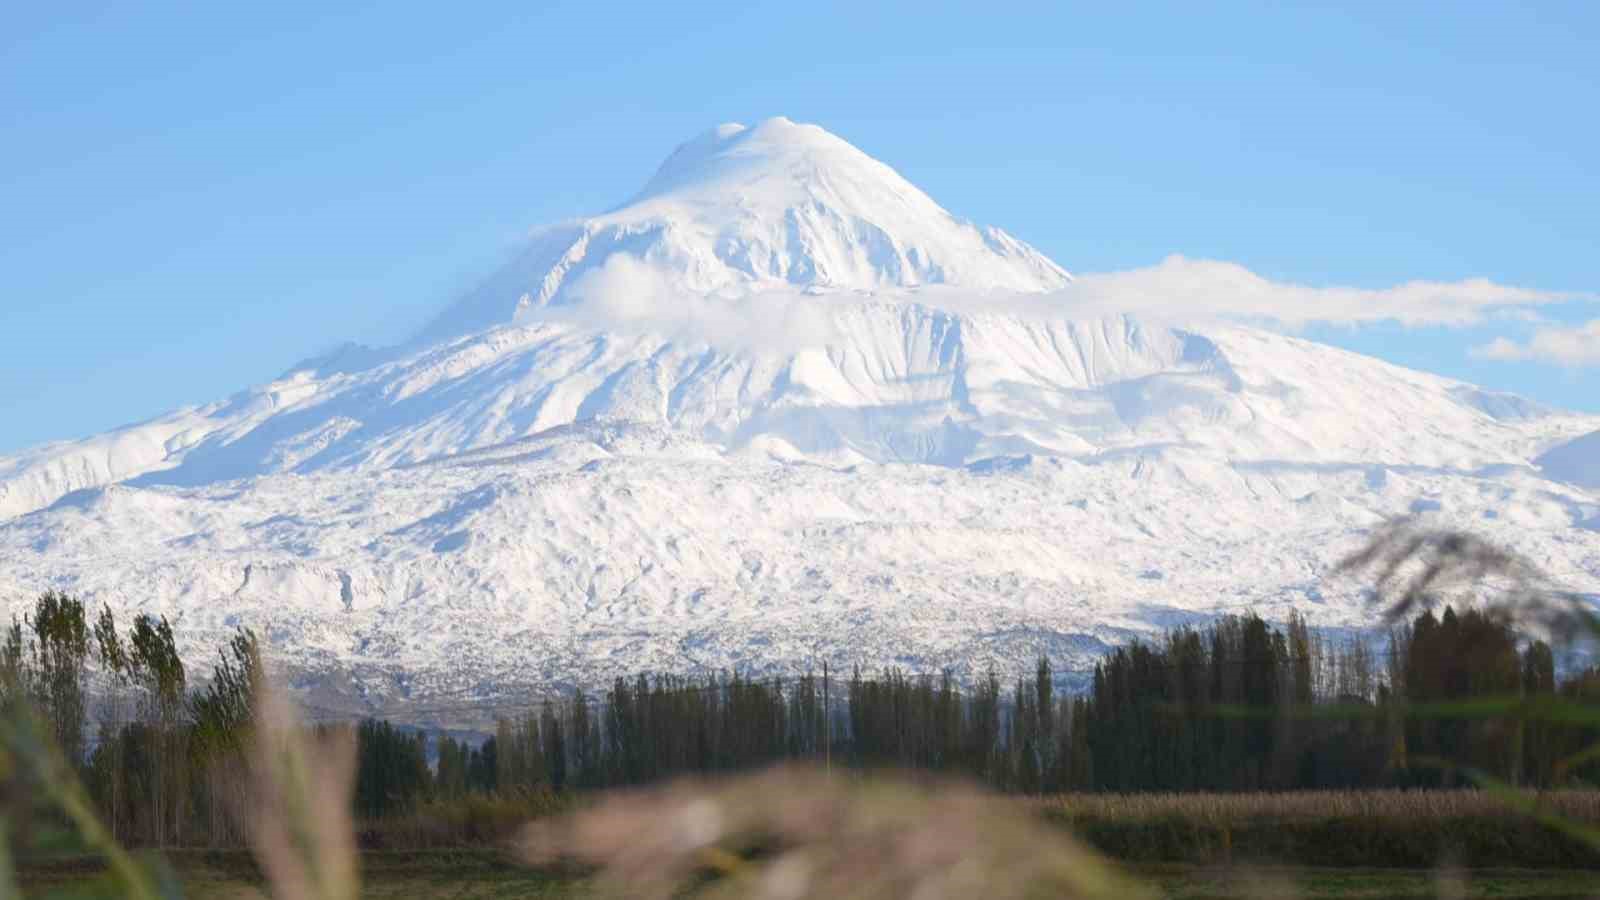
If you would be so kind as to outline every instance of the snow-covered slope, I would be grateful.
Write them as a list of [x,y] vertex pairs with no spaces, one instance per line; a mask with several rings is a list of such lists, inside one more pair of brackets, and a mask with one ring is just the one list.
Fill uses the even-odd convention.
[[1538,457],[1534,462],[1547,477],[1592,489],[1600,490],[1600,430],[1552,448]]
[[526,253],[402,348],[347,348],[228,399],[98,437],[0,458],[0,596],[19,602],[45,586],[176,618],[197,659],[237,623],[257,626],[289,665],[349,687],[348,703],[424,702],[547,685],[569,672],[596,681],[622,670],[847,662],[928,665],[1024,662],[1042,648],[1070,663],[1136,631],[1220,609],[1302,607],[1324,625],[1361,622],[1357,586],[1326,583],[1327,565],[1385,516],[1422,512],[1517,545],[1580,590],[1600,583],[1600,488],[1582,475],[1583,441],[1600,422],[1255,328],[1074,313],[1062,269],[1017,239],[957,220],[891,170],[818,128],[773,119],[751,128],[724,126],[678,149],[633,201],[610,213],[536,234]]
[[574,422],[605,420],[664,426],[729,453],[754,449],[829,461],[959,465],[990,456],[1028,453],[1079,457],[1166,445],[1206,448],[1233,460],[1424,465],[1470,471],[1493,465],[1526,465],[1535,452],[1591,422],[1569,416],[1499,419],[1463,399],[1459,384],[1302,340],[1245,328],[1209,326],[1205,332],[1122,317],[1088,320],[943,310],[921,296],[819,298],[828,343],[811,346],[724,346],[654,333],[604,330],[577,320],[553,319],[499,328],[407,352],[352,372],[335,359],[316,362],[219,404],[188,410],[86,442],[53,445],[6,461],[5,512],[15,515],[48,505],[70,492],[109,483],[195,486],[277,472],[368,470],[418,463],[504,443]]

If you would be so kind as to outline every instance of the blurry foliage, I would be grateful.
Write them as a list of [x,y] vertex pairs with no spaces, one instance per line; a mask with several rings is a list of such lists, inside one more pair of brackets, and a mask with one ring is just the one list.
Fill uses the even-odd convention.
[[1391,625],[1454,600],[1478,601],[1485,613],[1526,633],[1536,633],[1565,644],[1600,640],[1600,617],[1593,604],[1581,594],[1555,586],[1538,566],[1515,552],[1463,531],[1425,527],[1412,519],[1400,519],[1378,530],[1365,546],[1338,563],[1338,573],[1373,580],[1373,602]]
[[359,894],[358,860],[351,800],[357,754],[354,736],[348,728],[308,729],[299,723],[283,696],[270,690],[258,696],[250,761],[250,787],[240,812],[249,822],[250,845],[276,897],[286,900],[354,900]]
[[913,784],[886,777],[830,776],[812,769],[782,768],[762,774],[715,781],[687,781],[657,788],[609,793],[597,805],[559,821],[533,824],[520,840],[524,859],[538,865],[570,857],[601,867],[596,886],[603,896],[656,899],[680,896],[799,900],[813,898],[1082,898],[1154,896],[1097,855],[1014,802],[957,782]]
[[[1497,623],[1503,632],[1541,633],[1570,648],[1600,640],[1600,615],[1588,597],[1555,586],[1537,566],[1522,556],[1465,532],[1423,527],[1413,520],[1399,520],[1378,531],[1366,546],[1340,563],[1339,572],[1374,579],[1374,602],[1391,625],[1421,611],[1415,626],[1400,635],[1410,649],[1450,632],[1493,632]],[[1407,693],[1421,694],[1402,713],[1419,728],[1501,722],[1514,727],[1515,752],[1523,755],[1530,730],[1538,744],[1536,755],[1545,758],[1558,779],[1600,758],[1600,706],[1593,704],[1596,670],[1581,674],[1561,695],[1546,691],[1553,680],[1549,651],[1534,646],[1518,671],[1509,671],[1506,650],[1490,650],[1479,640],[1424,654],[1405,675]],[[1409,755],[1409,761],[1450,774],[1457,772],[1501,801],[1507,808],[1523,812],[1595,848],[1600,848],[1600,830],[1550,809],[1541,793],[1530,797],[1514,787],[1524,770],[1513,760],[1509,782],[1475,760],[1460,758],[1457,730],[1434,736],[1424,753]],[[1455,598],[1474,600],[1480,605],[1469,613],[1477,618],[1465,623],[1448,608],[1435,625],[1432,609]],[[1550,727],[1579,728],[1580,742],[1557,757],[1548,737]],[[1487,677],[1505,692],[1496,697],[1472,691],[1470,681]],[[1441,668],[1446,673],[1444,685],[1426,682]]]
[[[108,892],[135,900],[165,900],[183,895],[170,869],[156,857],[137,859],[124,850],[96,815],[91,801],[71,765],[41,721],[25,703],[6,703],[0,711],[0,775],[3,779],[4,805],[0,807],[0,830],[10,837],[15,824],[10,820],[18,814],[32,818],[55,819],[72,829],[81,846],[74,848],[104,856],[108,873],[100,880]],[[19,896],[9,842],[0,858],[0,888],[9,885],[12,892],[4,896]]]

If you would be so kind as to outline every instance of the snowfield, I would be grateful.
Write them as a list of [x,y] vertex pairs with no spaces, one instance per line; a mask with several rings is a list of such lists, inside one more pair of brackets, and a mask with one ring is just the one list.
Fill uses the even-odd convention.
[[1327,628],[1369,624],[1360,585],[1329,579],[1329,566],[1387,517],[1412,514],[1473,530],[1521,550],[1573,589],[1600,594],[1600,421],[1248,326],[1078,312],[1062,296],[1069,274],[1015,237],[957,220],[891,170],[823,130],[782,120],[720,128],[678,149],[636,198],[612,213],[536,233],[524,254],[402,347],[344,349],[234,397],[100,436],[0,458],[0,593],[17,613],[44,587],[175,620],[190,660],[201,666],[233,626],[256,627],[312,703],[466,722],[504,699],[634,672],[898,665],[969,673],[993,660],[1006,672],[1046,651],[1066,669],[1086,665],[1106,646],[1166,625],[1249,607],[1275,618],[1295,607]]

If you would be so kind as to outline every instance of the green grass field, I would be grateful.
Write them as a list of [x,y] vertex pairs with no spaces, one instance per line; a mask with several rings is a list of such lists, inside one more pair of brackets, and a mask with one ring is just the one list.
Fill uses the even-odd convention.
[[[574,898],[587,896],[583,873],[521,866],[492,850],[377,853],[362,854],[363,897],[414,900],[500,898]],[[200,900],[253,900],[270,898],[251,855],[242,851],[180,851],[166,856],[185,888],[185,895]],[[22,867],[22,887],[29,897],[70,898],[112,897],[116,894],[98,892],[96,882],[101,870],[97,863],[83,860],[66,860]]]
[[[1137,876],[1174,900],[1253,900],[1271,898],[1314,900],[1397,900],[1415,898],[1569,899],[1600,897],[1600,873],[1588,871],[1495,869],[1470,871],[1252,866],[1224,867],[1146,866],[1133,869]],[[363,854],[363,897],[386,900],[488,900],[492,898],[582,898],[590,895],[582,872],[520,867],[493,851],[433,851]],[[186,852],[170,857],[190,896],[199,900],[254,900],[268,897],[247,854]],[[71,898],[113,896],[94,892],[95,867],[79,861],[26,869],[24,884],[29,896]]]
[[1136,868],[1142,879],[1159,887],[1164,896],[1178,900],[1251,900],[1271,898],[1302,898],[1306,900],[1408,900],[1428,898],[1526,898],[1586,900],[1600,895],[1600,875],[1586,871],[1495,869],[1453,873],[1434,870],[1285,867],[1206,868],[1186,866]]

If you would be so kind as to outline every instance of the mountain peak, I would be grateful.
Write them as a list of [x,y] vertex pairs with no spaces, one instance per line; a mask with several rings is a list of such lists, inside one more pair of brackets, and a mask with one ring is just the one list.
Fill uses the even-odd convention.
[[738,123],[724,123],[680,145],[661,166],[632,203],[686,189],[724,190],[730,182],[789,178],[800,182],[809,177],[824,177],[834,170],[856,170],[857,176],[904,182],[896,173],[842,139],[816,125],[796,123],[782,116],[765,119],[753,127]]
[[425,338],[443,338],[501,325],[533,310],[582,302],[584,277],[622,258],[640,264],[667,294],[752,293],[775,289],[874,291],[936,284],[983,290],[1044,292],[1071,281],[1068,272],[1032,247],[1002,231],[958,219],[890,167],[820,127],[775,116],[754,125],[722,124],[676,147],[634,198],[604,214],[538,231],[518,258],[434,322]]

